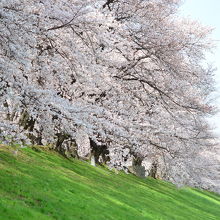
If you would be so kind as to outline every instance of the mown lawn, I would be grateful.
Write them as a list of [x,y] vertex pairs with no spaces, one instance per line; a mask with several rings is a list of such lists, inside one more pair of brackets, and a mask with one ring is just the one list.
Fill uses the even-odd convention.
[[26,148],[19,151],[17,157],[13,156],[11,147],[0,146],[0,220],[36,220],[53,219],[68,220],[160,220],[220,220],[220,196],[206,191],[202,191],[190,188],[178,189],[172,184],[162,181],[151,179],[140,179],[132,175],[128,175],[123,173],[117,174],[104,168],[96,167],[91,166],[85,162],[75,160],[71,161],[66,159],[54,152],[50,151],[46,148],[41,148],[37,151],[30,148]]

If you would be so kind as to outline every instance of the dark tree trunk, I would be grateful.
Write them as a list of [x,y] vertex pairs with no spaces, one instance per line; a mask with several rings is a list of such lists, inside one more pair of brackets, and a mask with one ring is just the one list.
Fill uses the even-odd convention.
[[155,161],[152,165],[149,175],[151,177],[155,179],[156,179],[157,169],[157,164]]
[[[98,145],[90,138],[91,154],[90,158],[92,159],[93,158],[95,164],[97,164],[101,165],[102,164],[106,164],[106,162],[110,159],[108,155],[109,155],[109,150],[108,150],[106,145]],[[101,158],[101,162],[100,160]]]
[[145,167],[143,166],[142,165],[143,158],[136,155],[132,155],[134,156],[132,164],[132,167],[130,167],[129,172],[130,172],[139,177],[144,178],[145,178]]

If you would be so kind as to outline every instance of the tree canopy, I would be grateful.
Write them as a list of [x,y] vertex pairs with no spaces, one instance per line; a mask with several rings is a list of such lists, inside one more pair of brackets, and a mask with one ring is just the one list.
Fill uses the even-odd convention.
[[[62,0],[0,0],[0,111],[1,115],[0,128],[0,135],[2,140],[36,144],[55,144],[58,149],[66,148],[62,143],[66,139],[74,142],[80,129],[93,141],[99,146],[106,145],[111,152],[110,165],[114,167],[120,167],[121,153],[126,149],[137,158],[156,157],[163,161],[166,168],[162,176],[175,182],[189,181],[193,175],[192,167],[197,163],[188,164],[198,154],[211,145],[212,134],[205,117],[214,113],[215,109],[210,103],[209,97],[214,88],[212,75],[213,69],[204,65],[205,57],[205,52],[210,50],[213,46],[209,36],[211,28],[205,27],[197,22],[179,17],[178,12],[181,0],[76,0],[72,1]],[[193,183],[200,184],[197,175]],[[59,142],[61,135],[63,141]],[[176,179],[176,174],[181,177]]]

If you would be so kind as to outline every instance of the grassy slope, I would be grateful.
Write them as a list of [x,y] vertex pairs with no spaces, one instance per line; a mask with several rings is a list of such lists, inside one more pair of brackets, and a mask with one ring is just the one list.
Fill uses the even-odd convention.
[[211,219],[215,220],[220,219],[220,197],[215,194],[188,188],[180,189],[176,189],[172,184],[152,179],[140,179],[132,175],[128,175],[121,173],[117,175],[113,172],[106,169],[92,167],[86,163],[77,160],[71,161],[65,159],[55,153],[44,150],[37,152],[29,148],[21,150],[16,159],[13,155],[10,148],[0,146],[0,219],[3,220],[11,219],[15,220],[20,219],[35,220],[53,219],[74,220],[82,219],[87,220],[140,220],[151,220],[164,219],[171,220],[175,219],[190,220],[207,220]]

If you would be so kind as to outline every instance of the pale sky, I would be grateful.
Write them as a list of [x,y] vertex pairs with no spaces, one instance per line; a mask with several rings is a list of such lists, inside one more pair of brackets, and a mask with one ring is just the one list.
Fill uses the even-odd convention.
[[[217,69],[215,73],[216,87],[216,96],[218,96],[219,97],[215,102],[220,110],[220,0],[185,0],[181,8],[181,11],[184,16],[195,19],[195,20],[199,20],[202,24],[210,26],[216,28],[213,32],[212,37],[216,42],[217,47],[218,48],[214,49],[213,54],[209,54],[208,53],[207,58]],[[215,128],[216,126],[215,130],[219,137],[220,137],[220,113],[219,113],[209,121]]]

